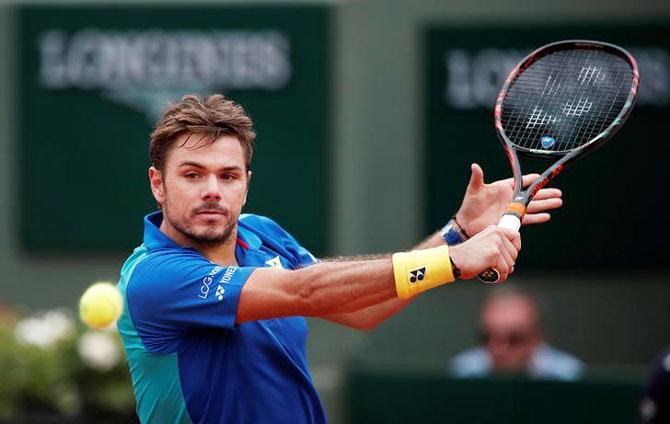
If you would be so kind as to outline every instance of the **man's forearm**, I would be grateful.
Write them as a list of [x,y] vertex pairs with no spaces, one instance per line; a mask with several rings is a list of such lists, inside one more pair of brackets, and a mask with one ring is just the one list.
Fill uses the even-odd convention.
[[396,297],[392,260],[388,256],[384,259],[344,262],[324,262],[293,271],[259,268],[252,273],[242,291],[238,307],[238,323],[255,320],[294,315],[320,317],[341,313],[353,312]]
[[400,311],[410,304],[414,298],[406,299],[401,299],[396,297],[354,312],[337,314],[323,317],[326,320],[360,330],[368,330],[372,329]]
[[[321,317],[329,321],[357,329],[368,330],[375,327],[402,310],[414,300],[414,298],[406,299],[402,299],[395,297],[376,304],[362,308],[356,311],[335,314]],[[411,250],[425,249],[440,246],[444,244],[441,232],[437,231]],[[365,260],[386,258],[390,255],[362,255],[364,256],[344,257],[338,257],[326,259],[327,262],[340,262],[358,260]]]
[[[374,328],[392,316],[399,312],[412,302],[414,298],[406,299],[402,299],[395,297],[370,306],[365,307],[355,311],[335,314],[320,317],[329,321],[359,330],[368,330]],[[340,262],[356,260],[360,260],[381,259],[391,257],[387,254],[385,255],[361,255],[349,257],[339,257],[324,259],[328,262]],[[431,236],[414,249],[425,245],[425,248],[434,247],[440,244],[431,245],[427,242],[433,237]]]

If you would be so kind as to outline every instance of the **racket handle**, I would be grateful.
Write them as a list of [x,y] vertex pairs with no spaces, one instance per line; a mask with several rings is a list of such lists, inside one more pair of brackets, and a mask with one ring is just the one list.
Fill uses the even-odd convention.
[[519,230],[521,226],[521,221],[517,215],[513,214],[504,214],[498,224],[499,227],[509,229],[516,231],[520,231]]
[[[517,215],[513,214],[506,214],[499,220],[498,226],[504,228],[519,231],[521,224],[521,220]],[[477,278],[481,281],[488,284],[496,284],[500,283],[500,275],[499,271],[494,268],[490,268],[478,274]]]

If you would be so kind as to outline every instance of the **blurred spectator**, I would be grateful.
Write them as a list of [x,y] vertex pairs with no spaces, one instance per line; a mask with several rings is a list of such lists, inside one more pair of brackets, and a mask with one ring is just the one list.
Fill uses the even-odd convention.
[[566,380],[575,380],[581,376],[584,366],[582,362],[575,357],[551,346],[545,341],[538,308],[536,301],[528,294],[506,288],[502,288],[487,299],[481,309],[480,322],[482,345],[459,354],[450,363],[450,372],[457,377],[478,377],[494,374],[514,374],[525,375],[532,378],[540,378]]
[[643,424],[649,424],[666,423],[670,422],[670,349],[666,349],[654,362],[651,375],[645,389],[643,399],[640,405],[640,417],[639,422]]

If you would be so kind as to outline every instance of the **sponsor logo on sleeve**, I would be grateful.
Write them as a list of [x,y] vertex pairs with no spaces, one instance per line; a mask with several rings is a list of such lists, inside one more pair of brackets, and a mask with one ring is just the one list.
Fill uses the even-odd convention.
[[221,271],[221,266],[215,266],[209,273],[209,274],[203,277],[200,288],[198,297],[202,299],[207,299],[210,291],[210,287],[213,281],[215,275]]
[[234,266],[230,266],[228,267],[227,267],[223,274],[223,275],[219,282],[223,284],[231,283],[230,282],[238,268]]
[[225,289],[219,284],[218,286],[217,284],[216,295],[216,296],[219,301],[223,300],[224,295],[225,293]]

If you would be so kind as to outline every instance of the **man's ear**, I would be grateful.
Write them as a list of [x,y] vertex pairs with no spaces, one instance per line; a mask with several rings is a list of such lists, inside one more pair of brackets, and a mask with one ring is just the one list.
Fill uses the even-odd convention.
[[244,198],[243,205],[243,206],[246,204],[251,180],[253,174],[251,170],[247,171],[247,186]]
[[152,193],[157,203],[161,205],[165,202],[165,189],[164,185],[162,172],[153,166],[149,168],[149,177],[151,188]]

